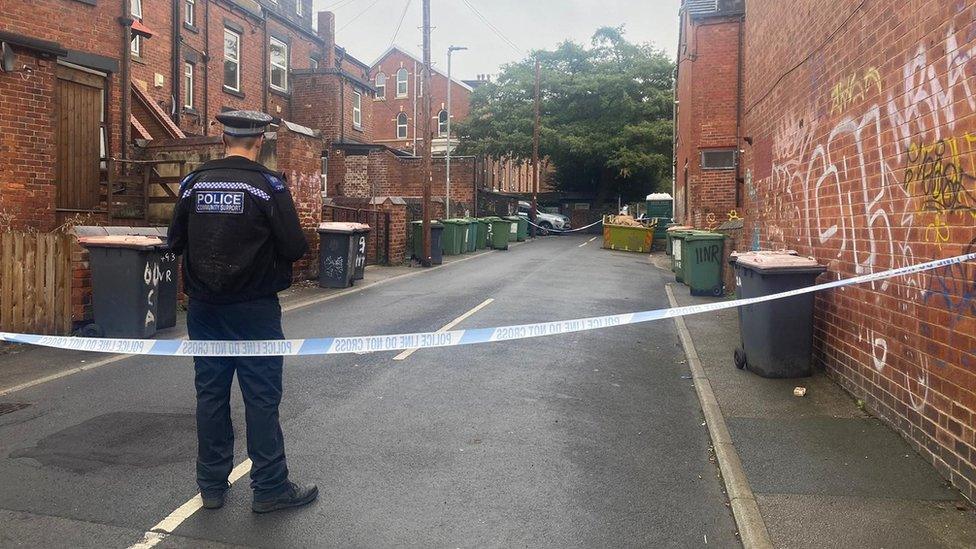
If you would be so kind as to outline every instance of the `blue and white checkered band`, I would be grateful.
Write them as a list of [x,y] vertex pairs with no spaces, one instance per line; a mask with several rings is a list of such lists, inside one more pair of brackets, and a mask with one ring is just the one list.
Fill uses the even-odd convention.
[[245,206],[245,193],[242,191],[208,191],[200,190],[195,195],[195,212],[201,214],[243,214]]
[[258,188],[243,182],[200,182],[184,192],[181,198],[185,200],[193,191],[204,190],[218,190],[245,191],[256,197],[266,201],[270,201],[271,197],[268,193]]

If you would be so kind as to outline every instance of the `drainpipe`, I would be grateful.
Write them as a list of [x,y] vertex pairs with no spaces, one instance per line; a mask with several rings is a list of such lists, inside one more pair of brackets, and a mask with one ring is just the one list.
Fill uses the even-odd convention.
[[173,2],[172,7],[172,60],[171,79],[172,99],[173,103],[172,110],[173,111],[172,118],[175,124],[179,125],[181,117],[181,112],[183,103],[180,92],[182,81],[182,70],[183,62],[181,56],[181,2]]
[[121,144],[120,157],[123,161],[128,159],[128,146],[131,139],[131,46],[132,34],[131,29],[132,21],[130,0],[122,0],[122,15],[119,20],[123,27],[122,40],[122,62],[120,83],[121,103]]
[[268,78],[268,74],[270,69],[269,52],[269,39],[267,23],[268,19],[266,8],[262,8],[263,46],[263,58],[262,65],[263,69],[262,80],[262,112],[268,114],[268,97],[269,93]]
[[205,7],[204,50],[203,56],[204,74],[204,98],[202,118],[203,132],[205,136],[209,135],[210,120],[209,119],[209,68],[211,57],[209,47],[209,32],[210,28],[209,24],[210,2],[204,2]]
[[342,65],[345,55],[345,50],[341,49],[338,56],[336,58],[336,66],[340,95],[340,141],[345,142],[345,104],[344,95],[345,85],[343,76]]
[[742,118],[743,88],[744,38],[744,23],[745,15],[743,14],[739,19],[738,33],[737,92],[736,117],[736,145],[735,188],[735,203],[737,208],[742,206],[742,199],[741,184],[743,181],[741,170],[741,156],[740,151],[742,140],[741,130]]

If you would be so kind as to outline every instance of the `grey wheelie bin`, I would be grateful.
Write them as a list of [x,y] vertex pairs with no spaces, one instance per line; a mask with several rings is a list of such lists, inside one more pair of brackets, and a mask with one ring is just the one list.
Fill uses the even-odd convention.
[[[737,367],[770,378],[792,378],[810,376],[813,333],[814,293],[800,295],[739,307],[741,346],[735,351],[734,360]],[[749,252],[733,257],[738,298],[753,298],[813,286],[818,276],[826,271],[826,267],[819,265],[816,260],[787,253]]]
[[[444,244],[443,240],[445,228],[443,224],[433,221],[430,223],[431,237],[431,261],[432,265],[439,265],[443,263],[443,250]],[[423,221],[411,221],[412,249],[412,257],[418,261],[422,261],[423,249]]]
[[79,242],[88,249],[92,274],[95,333],[112,338],[131,338],[140,339],[152,337],[157,329],[160,280],[162,276],[158,247],[163,243],[158,237],[136,236],[94,236],[80,238]]
[[354,236],[359,227],[358,223],[328,222],[320,224],[317,231],[320,237],[319,270],[319,286],[325,288],[346,288],[352,286],[357,252]]
[[[164,243],[157,247],[161,274],[159,284],[159,296],[157,320],[157,329],[160,330],[175,327],[177,322],[179,260],[177,255],[171,251],[168,244]],[[165,232],[166,228],[161,230]]]
[[367,249],[368,237],[371,230],[369,224],[357,224],[358,226],[354,231],[354,246],[356,254],[355,259],[355,267],[353,276],[353,280],[360,280],[364,279],[365,273],[365,269],[367,262]]

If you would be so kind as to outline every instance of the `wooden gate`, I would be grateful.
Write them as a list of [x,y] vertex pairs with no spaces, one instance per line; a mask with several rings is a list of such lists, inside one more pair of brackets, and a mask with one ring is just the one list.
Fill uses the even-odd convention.
[[27,333],[64,335],[71,332],[71,237],[63,233],[31,233],[10,232],[0,234],[0,331]]
[[56,147],[57,209],[71,211],[86,211],[96,209],[100,201],[100,161],[102,157],[102,125],[105,78],[62,66],[58,66],[56,102],[57,115],[56,134]]

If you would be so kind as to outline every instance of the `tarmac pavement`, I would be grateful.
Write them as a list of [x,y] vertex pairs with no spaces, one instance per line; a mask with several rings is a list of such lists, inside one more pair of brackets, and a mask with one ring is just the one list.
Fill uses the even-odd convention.
[[[250,513],[247,478],[235,483],[222,510],[195,512],[177,522],[171,536],[145,534],[195,495],[192,364],[188,359],[132,357],[1,395],[0,402],[24,402],[28,407],[0,417],[0,546],[126,547],[148,540],[157,547],[369,547],[420,546],[666,547],[737,546],[735,527],[710,450],[708,434],[673,323],[666,321],[537,339],[420,351],[397,361],[394,353],[287,358],[281,416],[292,479],[319,484],[322,498],[310,507],[260,516]],[[290,338],[384,334],[436,330],[482,305],[457,327],[470,328],[583,317],[667,307],[666,274],[650,266],[645,255],[603,251],[588,235],[547,238],[330,299],[286,312],[285,331]],[[238,463],[245,459],[243,407],[235,390],[234,409]],[[40,350],[15,354],[20,365],[51,361]],[[9,357],[0,356],[0,372]]]

